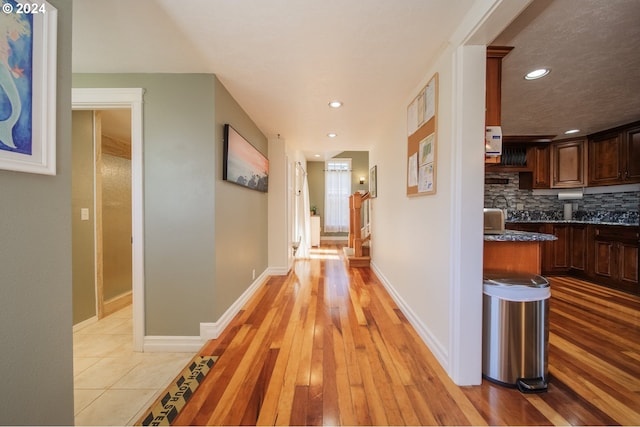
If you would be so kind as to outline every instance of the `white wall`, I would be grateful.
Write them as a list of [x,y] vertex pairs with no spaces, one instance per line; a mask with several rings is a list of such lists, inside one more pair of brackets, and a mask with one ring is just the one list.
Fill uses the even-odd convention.
[[399,110],[391,125],[381,139],[384,143],[377,144],[370,154],[370,166],[377,165],[378,183],[378,197],[372,201],[373,264],[382,279],[392,286],[404,302],[410,302],[407,307],[422,325],[421,335],[426,338],[431,349],[441,362],[446,364],[449,341],[449,290],[451,279],[449,270],[451,243],[450,239],[452,187],[450,172],[452,146],[451,131],[452,66],[449,51],[425,77],[424,81],[416,86],[415,93],[407,94],[406,106],[437,70],[439,77],[439,87],[437,149],[437,191],[435,195],[410,198],[406,196],[407,145],[406,108]]
[[270,138],[268,142],[269,164],[268,218],[268,266],[271,274],[285,274],[289,271],[291,249],[290,228],[290,211],[287,199],[290,198],[288,178],[289,171],[285,140],[278,138]]
[[[404,105],[399,106],[370,152],[370,166],[378,165],[378,198],[372,201],[372,264],[375,270],[437,358],[457,384],[465,385],[481,383],[482,261],[482,222],[484,110],[484,75],[485,65],[484,48],[526,5],[528,1],[496,1],[478,1],[452,36],[451,43],[438,58],[434,58],[432,65],[411,93],[407,93]],[[410,198],[406,197],[407,150],[406,107],[435,73],[439,75],[437,138],[437,191],[435,195]]]

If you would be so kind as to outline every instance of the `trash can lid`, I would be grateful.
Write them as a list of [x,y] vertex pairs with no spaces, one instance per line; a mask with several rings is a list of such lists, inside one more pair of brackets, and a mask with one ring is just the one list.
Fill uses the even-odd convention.
[[522,286],[536,288],[544,288],[549,287],[549,283],[547,279],[539,275],[508,272],[489,272],[484,274],[484,285],[503,286]]

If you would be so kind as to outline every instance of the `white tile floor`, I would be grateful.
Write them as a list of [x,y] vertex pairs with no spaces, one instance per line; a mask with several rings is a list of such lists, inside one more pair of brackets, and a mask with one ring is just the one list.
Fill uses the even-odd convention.
[[75,425],[133,425],[142,415],[160,394],[195,355],[195,353],[137,353],[133,351],[132,320],[132,310],[129,306],[99,321],[82,327],[74,332],[74,379]]

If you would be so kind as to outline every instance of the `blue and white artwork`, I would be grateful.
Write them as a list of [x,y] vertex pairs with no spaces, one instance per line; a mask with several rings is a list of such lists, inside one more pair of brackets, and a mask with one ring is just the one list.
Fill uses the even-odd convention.
[[[32,97],[33,65],[33,15],[14,13],[0,13],[0,150],[9,151],[28,155],[32,155]],[[2,0],[2,5],[11,4],[16,11],[16,2],[12,0]]]

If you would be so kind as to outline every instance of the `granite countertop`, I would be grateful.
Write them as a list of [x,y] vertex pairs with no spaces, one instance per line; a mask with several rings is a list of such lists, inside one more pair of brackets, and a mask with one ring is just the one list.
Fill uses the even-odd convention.
[[628,223],[607,221],[589,220],[579,220],[573,219],[569,220],[559,219],[511,219],[505,221],[506,224],[513,223],[555,223],[578,224],[583,224],[606,225],[624,226],[633,227],[637,227],[640,225],[637,223]]
[[639,226],[639,213],[636,211],[574,211],[570,220],[565,220],[563,212],[555,211],[516,211],[508,211],[505,223],[566,223],[606,225],[631,226]]
[[497,242],[540,242],[557,240],[556,236],[550,234],[529,232],[510,230],[506,230],[502,233],[498,234],[484,234],[484,241]]

